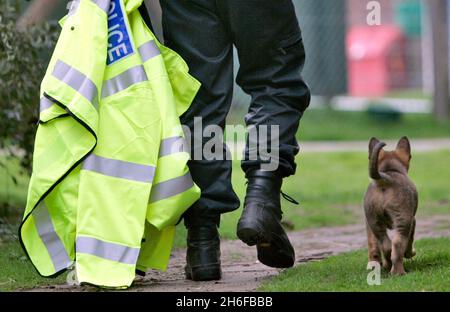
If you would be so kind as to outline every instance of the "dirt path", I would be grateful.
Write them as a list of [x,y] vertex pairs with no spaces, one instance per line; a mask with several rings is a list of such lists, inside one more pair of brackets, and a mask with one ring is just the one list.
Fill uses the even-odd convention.
[[[145,278],[139,277],[129,291],[156,291],[165,292],[169,291],[190,292],[203,291],[201,292],[216,291],[230,292],[235,291],[255,291],[261,282],[278,274],[279,270],[266,267],[257,261],[255,248],[251,248],[239,241],[222,241],[222,262],[224,275],[222,280],[217,282],[194,282],[185,280],[183,270],[185,262],[185,249],[174,250],[170,267],[168,271],[164,273],[150,271]],[[329,256],[366,247],[365,228],[361,225],[349,225],[350,226],[313,229],[289,233],[297,254],[297,265],[311,261],[323,259]],[[450,216],[436,216],[426,219],[419,219],[418,222],[416,238],[450,236]],[[82,288],[63,285],[59,285],[38,289],[32,291],[95,291],[95,288],[86,287]]]

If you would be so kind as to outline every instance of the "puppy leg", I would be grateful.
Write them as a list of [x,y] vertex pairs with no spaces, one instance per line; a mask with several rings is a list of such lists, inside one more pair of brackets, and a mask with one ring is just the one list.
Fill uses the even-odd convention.
[[392,264],[391,275],[402,275],[406,274],[403,264],[403,260],[404,256],[408,243],[409,237],[396,229],[393,236],[392,243],[392,251],[391,258]]
[[380,226],[380,224],[374,223],[370,226],[366,223],[367,232],[368,236],[369,256],[369,261],[376,261],[381,264],[386,270],[390,270],[392,265],[391,258],[391,241],[387,233],[387,228],[384,226]]
[[368,244],[368,254],[369,262],[371,262],[375,261],[381,264],[382,258],[381,260],[381,255],[379,246],[378,241],[372,230],[366,221],[367,238]]
[[381,237],[379,241],[380,243],[380,249],[382,250],[383,254],[383,266],[386,270],[390,270],[392,266],[391,256],[392,250],[392,244],[390,239],[385,230]]
[[408,243],[405,254],[405,258],[409,259],[413,258],[416,254],[416,252],[413,246],[414,242],[414,239],[416,222],[415,218],[413,218],[411,226],[411,229],[408,241]]

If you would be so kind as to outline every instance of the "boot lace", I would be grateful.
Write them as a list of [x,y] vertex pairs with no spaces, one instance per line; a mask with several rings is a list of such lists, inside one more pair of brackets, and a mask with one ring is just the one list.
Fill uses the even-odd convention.
[[[300,205],[300,203],[293,198],[287,194],[280,190],[280,192],[283,198],[289,202],[295,205]],[[248,181],[246,181],[245,184],[248,185]]]
[[283,196],[284,199],[292,203],[292,204],[299,205],[299,202],[297,201],[293,198],[282,191],[280,191],[282,196]]

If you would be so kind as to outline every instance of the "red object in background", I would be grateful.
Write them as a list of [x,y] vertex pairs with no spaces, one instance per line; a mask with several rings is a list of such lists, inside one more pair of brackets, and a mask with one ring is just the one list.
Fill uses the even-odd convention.
[[380,26],[359,26],[351,28],[347,35],[347,47],[349,92],[351,96],[385,96],[390,90],[403,87],[406,82],[405,37],[401,29],[394,25],[382,25]]

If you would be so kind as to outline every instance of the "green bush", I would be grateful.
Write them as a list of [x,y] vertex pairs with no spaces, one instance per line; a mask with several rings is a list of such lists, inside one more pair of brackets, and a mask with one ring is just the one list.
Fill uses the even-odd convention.
[[[22,178],[31,172],[32,154],[39,113],[39,87],[58,36],[59,26],[55,23],[47,23],[29,28],[25,31],[17,30],[16,23],[21,11],[20,1],[14,0],[0,0],[0,133],[0,180],[1,186],[0,195],[0,218],[12,216],[18,213],[18,207],[9,200],[17,195],[13,190],[22,185]],[[11,170],[10,165],[12,161],[20,163],[18,170]],[[16,185],[11,188],[10,182]]]
[[35,131],[37,126],[39,109],[39,87],[51,54],[54,48],[58,36],[59,26],[55,23],[47,23],[29,28],[25,31],[19,31],[16,27],[16,22],[19,16],[20,6],[17,1],[0,0],[0,118],[1,122],[0,131],[0,152],[5,153],[10,157],[18,157],[20,153],[21,165],[25,170],[30,170]]

